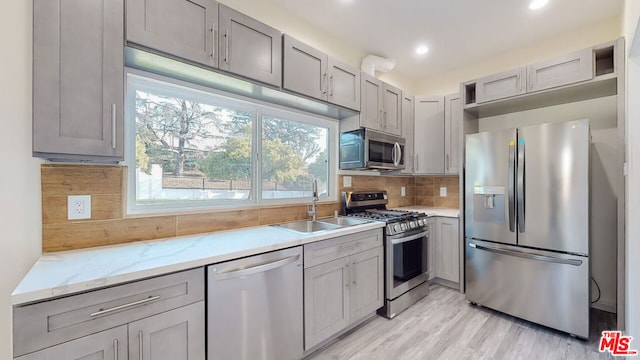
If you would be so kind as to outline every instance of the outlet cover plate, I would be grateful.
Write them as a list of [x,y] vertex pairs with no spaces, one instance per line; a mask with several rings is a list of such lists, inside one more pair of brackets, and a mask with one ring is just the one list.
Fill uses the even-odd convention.
[[401,191],[401,196],[404,197],[406,196],[406,189],[403,185],[400,189]]
[[72,195],[68,197],[67,209],[68,211],[68,220],[72,220],[91,219],[91,195]]
[[347,188],[352,186],[352,177],[350,176],[343,176],[343,187]]
[[441,187],[440,188],[440,197],[446,197],[447,195],[447,187],[443,186]]

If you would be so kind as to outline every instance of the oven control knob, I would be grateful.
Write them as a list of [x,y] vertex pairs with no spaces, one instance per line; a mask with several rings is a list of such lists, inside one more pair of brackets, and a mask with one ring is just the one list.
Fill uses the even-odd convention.
[[406,223],[402,223],[400,226],[402,231],[408,230],[407,229],[407,225]]
[[423,219],[418,219],[418,225],[420,226],[424,226],[424,224]]
[[399,233],[401,229],[401,228],[400,224],[397,224],[397,223],[393,225],[393,232],[395,233]]
[[410,226],[412,229],[417,227],[416,222],[414,221],[410,221]]

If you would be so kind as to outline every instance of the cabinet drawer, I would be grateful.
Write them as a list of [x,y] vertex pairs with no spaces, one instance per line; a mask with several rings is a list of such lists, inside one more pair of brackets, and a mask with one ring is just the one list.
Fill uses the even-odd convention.
[[382,236],[382,231],[379,229],[334,238],[305,245],[304,248],[304,268],[306,268],[331,261],[379,246],[383,245]]
[[204,300],[204,268],[195,269],[121,285],[40,303],[13,308],[14,326],[14,355],[16,356],[57,344],[169,310],[199,301]]

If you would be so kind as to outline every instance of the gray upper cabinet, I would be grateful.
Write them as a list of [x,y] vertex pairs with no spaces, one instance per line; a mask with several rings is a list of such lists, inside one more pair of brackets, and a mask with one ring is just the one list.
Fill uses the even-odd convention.
[[459,94],[447,95],[444,100],[445,108],[444,114],[445,128],[445,174],[459,174],[462,161],[462,129],[463,107],[461,98]]
[[593,79],[593,52],[591,48],[587,48],[576,52],[533,64],[528,66],[527,71],[527,83],[528,85],[527,90],[530,92],[542,90]]
[[33,156],[66,160],[119,161],[123,159],[124,39],[124,0],[34,0],[33,69]]
[[328,56],[324,53],[286,34],[283,37],[284,54],[283,79],[283,88],[292,91],[318,99],[327,100],[328,76],[327,70]]
[[482,103],[514,96],[525,93],[527,89],[526,84],[526,67],[523,67],[511,70],[481,78],[476,81],[476,103]]
[[376,78],[365,73],[361,73],[361,97],[359,122],[359,126],[400,136],[402,132],[402,91],[398,88],[392,86]]
[[383,118],[382,116],[383,100],[382,96],[383,92],[383,82],[372,76],[365,73],[361,73],[361,99],[360,126],[376,130],[383,131]]
[[280,31],[264,24],[224,5],[219,3],[219,42],[218,46],[219,52],[219,69],[267,84],[280,87],[282,82],[282,41]]
[[414,124],[415,120],[414,113],[415,108],[414,105],[414,96],[413,96],[403,91],[402,102],[402,136],[405,140],[404,154],[405,164],[405,168],[400,172],[408,174],[412,174],[414,171],[415,156],[414,155]]
[[17,360],[50,360],[54,359],[75,360],[82,360],[91,359],[102,360],[123,359],[127,358],[127,326],[121,326],[115,328],[87,336],[25,355],[15,358]]
[[208,66],[217,67],[218,63],[216,44],[218,13],[218,3],[214,0],[155,0],[151,1],[139,0],[127,0],[126,33],[127,41],[152,49],[160,51]]
[[355,110],[360,110],[360,103],[361,99],[360,92],[360,73],[359,69],[350,66],[330,57],[328,59],[328,101],[334,104]]
[[348,65],[331,58],[324,53],[286,34],[283,37],[284,56],[283,63],[283,88],[292,91],[341,106],[356,110],[360,110],[360,71]]
[[445,145],[444,98],[441,96],[415,97],[415,129],[414,144],[415,164],[414,173],[421,174],[443,174],[445,167]]
[[392,86],[388,84],[384,83],[383,92],[383,127],[385,132],[400,136],[402,133],[402,93],[401,89]]

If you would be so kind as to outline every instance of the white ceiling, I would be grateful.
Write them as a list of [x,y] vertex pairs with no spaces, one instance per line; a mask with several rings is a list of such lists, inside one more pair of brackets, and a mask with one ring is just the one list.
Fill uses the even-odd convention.
[[[555,35],[614,18],[622,13],[623,0],[552,0],[542,9],[534,11],[528,9],[528,0],[272,0],[287,10],[353,46],[368,53],[397,59],[396,71],[415,77],[422,77],[468,65],[475,61],[524,45],[536,42]],[[429,47],[429,52],[421,57],[414,52],[417,45],[422,43]]]

